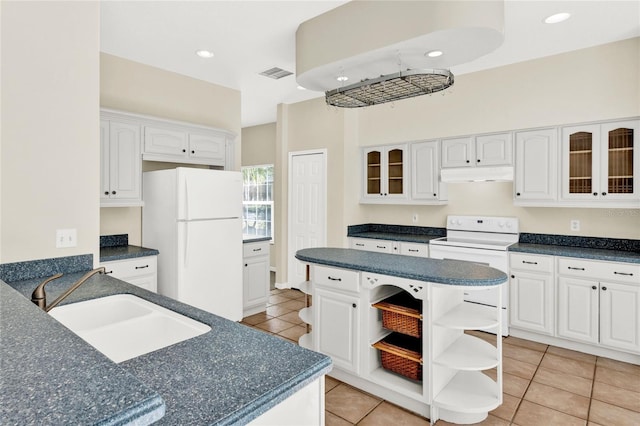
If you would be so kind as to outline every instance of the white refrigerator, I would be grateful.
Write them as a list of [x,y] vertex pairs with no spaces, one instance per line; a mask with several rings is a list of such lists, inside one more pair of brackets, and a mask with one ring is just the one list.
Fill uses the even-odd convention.
[[242,320],[243,287],[242,278],[242,176],[241,172],[188,168],[168,169],[143,173],[143,192],[142,245],[159,250],[158,263],[158,293],[234,321]]

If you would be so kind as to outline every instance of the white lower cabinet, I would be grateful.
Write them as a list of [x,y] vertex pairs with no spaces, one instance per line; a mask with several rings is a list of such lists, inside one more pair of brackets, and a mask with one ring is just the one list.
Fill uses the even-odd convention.
[[129,283],[153,292],[157,292],[157,256],[144,256],[131,259],[103,262],[99,265],[105,267],[105,273]]
[[555,290],[554,257],[542,255],[534,255],[518,253],[510,253],[510,304],[510,327],[514,327],[553,336],[555,330]]
[[317,289],[313,296],[314,312],[316,316],[314,323],[314,331],[317,341],[316,347],[319,352],[331,356],[335,366],[351,372],[357,373],[358,369],[359,338],[358,327],[360,298]]
[[640,275],[640,265],[567,258],[558,258],[558,304],[557,309],[558,321],[557,336],[629,352],[640,354],[640,283],[638,279]]
[[270,289],[270,270],[269,241],[260,241],[262,242],[243,243],[243,318],[266,310]]

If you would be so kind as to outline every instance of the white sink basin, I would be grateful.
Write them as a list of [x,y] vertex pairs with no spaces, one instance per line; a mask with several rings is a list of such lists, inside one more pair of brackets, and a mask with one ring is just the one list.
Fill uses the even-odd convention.
[[120,294],[52,308],[49,314],[112,360],[118,363],[203,334],[211,330],[209,326],[143,299],[129,294]]

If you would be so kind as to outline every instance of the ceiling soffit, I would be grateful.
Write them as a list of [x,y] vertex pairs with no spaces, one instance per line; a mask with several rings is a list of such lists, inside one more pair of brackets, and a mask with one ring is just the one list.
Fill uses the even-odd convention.
[[[342,84],[335,80],[339,76],[349,77],[347,84],[409,69],[446,69],[452,66],[472,61],[494,50],[501,45],[504,39],[504,1],[353,1],[300,24],[296,33],[296,66],[298,83],[308,89],[322,91],[334,89]],[[441,50],[445,54],[436,58],[427,57],[425,53],[433,50]]]

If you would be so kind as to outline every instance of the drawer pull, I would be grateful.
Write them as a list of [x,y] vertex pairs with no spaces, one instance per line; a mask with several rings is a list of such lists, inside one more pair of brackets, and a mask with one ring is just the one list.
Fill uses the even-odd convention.
[[257,252],[261,251],[261,248],[255,248],[254,247],[253,252]]
[[409,252],[417,252],[420,250],[416,249],[408,249]]
[[385,249],[388,247],[384,246],[381,246],[377,245],[376,247],[380,249]]
[[569,267],[568,268],[569,270],[573,270],[584,271],[585,269],[585,268]]
[[364,244],[362,243],[356,243],[355,245],[360,247],[364,247]]
[[522,263],[525,264],[537,265],[538,263],[539,262],[524,261],[523,259]]
[[328,275],[328,279],[332,281],[341,281],[341,278],[336,278],[329,276]]
[[137,266],[135,267],[136,271],[138,269],[144,269],[149,267],[149,265],[146,265],[142,266]]
[[113,273],[112,269],[111,271],[105,271],[104,274],[112,274]]
[[633,276],[633,273],[629,273],[621,272],[614,271],[614,274],[618,275],[629,276]]

